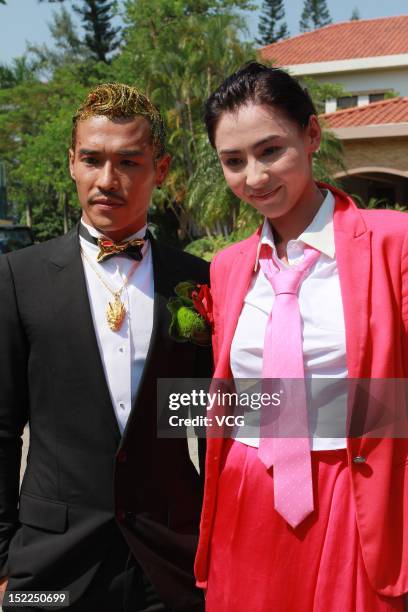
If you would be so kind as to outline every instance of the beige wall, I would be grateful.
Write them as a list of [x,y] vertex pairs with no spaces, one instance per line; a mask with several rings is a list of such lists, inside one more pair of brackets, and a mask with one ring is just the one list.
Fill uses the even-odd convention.
[[382,138],[367,140],[363,140],[343,141],[346,166],[348,170],[373,167],[399,171],[408,172],[408,137],[400,138]]
[[360,197],[362,201],[368,204],[371,198],[388,201],[392,205],[398,204],[408,207],[408,136],[403,137],[383,138],[377,138],[343,141],[345,156],[345,164],[349,174],[344,176],[342,172],[336,175],[345,191]]
[[353,93],[372,92],[376,91],[393,90],[402,96],[408,96],[408,66],[402,68],[377,70],[373,70],[365,72],[360,71],[352,73],[335,73],[324,75],[312,75],[313,79],[320,83],[335,83],[343,86],[344,90]]

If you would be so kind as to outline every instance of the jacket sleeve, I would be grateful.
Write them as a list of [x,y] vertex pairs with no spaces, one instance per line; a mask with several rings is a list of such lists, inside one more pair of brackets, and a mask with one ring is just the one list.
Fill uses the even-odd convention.
[[0,576],[8,576],[8,552],[9,544],[18,526],[18,504],[22,438],[23,429],[27,421],[28,407],[27,374],[28,352],[26,339],[19,316],[17,307],[14,284],[9,262],[8,256],[0,256],[0,263]]

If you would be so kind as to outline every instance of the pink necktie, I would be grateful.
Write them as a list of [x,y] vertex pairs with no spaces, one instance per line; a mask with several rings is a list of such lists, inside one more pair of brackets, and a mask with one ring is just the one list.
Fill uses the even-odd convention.
[[[279,268],[274,264],[270,255],[270,247],[264,245],[261,252],[260,263],[261,269],[272,285],[275,295],[275,301],[267,322],[264,344],[263,361],[263,389],[274,390],[285,390],[281,395],[281,413],[272,417],[270,412],[261,416],[261,437],[258,456],[268,469],[273,465],[275,508],[294,529],[301,521],[313,511],[313,485],[312,480],[306,392],[304,382],[304,373],[301,320],[297,295],[300,284],[308,269],[315,263],[319,256],[319,252],[306,246],[303,260],[299,265],[288,268]],[[287,379],[280,382],[272,379]]]

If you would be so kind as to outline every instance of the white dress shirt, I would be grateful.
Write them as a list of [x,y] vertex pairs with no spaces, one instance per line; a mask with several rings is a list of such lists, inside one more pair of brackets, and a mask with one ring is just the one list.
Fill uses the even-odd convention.
[[[304,367],[309,404],[309,423],[312,450],[346,448],[345,430],[346,418],[347,375],[344,314],[335,251],[333,223],[334,196],[328,191],[325,199],[311,223],[297,239],[288,241],[287,250],[288,265],[280,260],[281,268],[298,264],[303,258],[305,243],[320,252],[319,258],[306,274],[300,287],[298,297],[302,322]],[[239,379],[261,379],[263,348],[266,324],[274,302],[275,296],[271,284],[257,265],[248,291],[231,346],[231,369],[239,389]],[[273,259],[278,258],[270,223],[265,218],[258,253],[262,244],[271,245]],[[259,437],[243,437],[238,429],[235,436],[238,441],[253,446],[259,446]],[[338,437],[334,437],[333,431],[340,432]]]
[[[112,331],[107,323],[106,314],[108,303],[114,300],[113,296],[104,285],[96,273],[95,268],[108,286],[117,292],[122,286],[136,261],[125,255],[116,255],[101,263],[95,261],[100,248],[80,236],[80,247],[92,261],[93,269],[84,256],[83,263],[93,321],[105,375],[120,431],[123,433],[138,389],[148,350],[153,326],[153,311],[154,291],[153,268],[151,248],[148,240],[142,247],[143,259],[136,264],[136,268],[121,295],[121,300],[126,310],[126,316],[119,331]],[[140,230],[125,240],[145,237],[147,225]],[[92,236],[97,237],[101,236],[99,231],[80,220]]]

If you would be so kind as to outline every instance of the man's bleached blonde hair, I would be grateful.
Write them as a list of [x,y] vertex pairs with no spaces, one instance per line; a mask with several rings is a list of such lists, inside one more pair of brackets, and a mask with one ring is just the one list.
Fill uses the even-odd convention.
[[104,116],[112,120],[117,119],[129,119],[141,116],[145,117],[150,124],[152,141],[155,152],[155,158],[158,159],[165,154],[165,128],[163,119],[157,108],[152,104],[148,98],[135,87],[119,83],[105,83],[97,86],[89,92],[85,100],[77,110],[73,118],[71,146],[75,152],[77,124],[93,116]]

